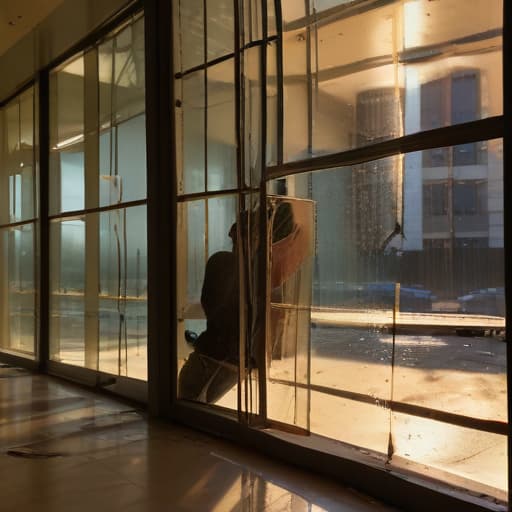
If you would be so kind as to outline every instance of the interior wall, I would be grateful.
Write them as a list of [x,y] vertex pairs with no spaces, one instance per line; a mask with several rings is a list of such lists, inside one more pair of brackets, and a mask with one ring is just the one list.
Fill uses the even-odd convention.
[[82,40],[92,31],[96,29],[103,23],[133,1],[127,0],[66,0],[28,34],[0,57],[0,101],[4,100],[33,78],[36,73]]

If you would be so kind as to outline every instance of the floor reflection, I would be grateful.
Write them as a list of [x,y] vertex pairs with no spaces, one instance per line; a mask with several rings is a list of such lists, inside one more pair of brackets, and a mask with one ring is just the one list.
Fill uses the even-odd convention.
[[272,461],[258,454],[167,422],[148,421],[144,412],[46,376],[17,371],[11,368],[0,368],[0,437],[1,511],[6,512],[25,510],[80,512],[94,510],[121,510],[125,512],[208,511],[227,512],[244,511],[300,512],[311,511],[376,512],[391,509],[326,480]]

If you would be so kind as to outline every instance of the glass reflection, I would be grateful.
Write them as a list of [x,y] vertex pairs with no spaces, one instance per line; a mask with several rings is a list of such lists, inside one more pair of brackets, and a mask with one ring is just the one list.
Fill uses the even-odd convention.
[[93,214],[88,214],[83,217],[52,222],[50,244],[51,267],[50,272],[51,294],[50,350],[52,360],[140,379],[147,379],[147,279],[146,210],[145,205]]
[[208,22],[206,30],[207,38],[207,62],[227,54],[233,53],[234,49],[235,38],[234,27],[235,23],[234,16],[234,3],[230,0],[217,0],[213,2],[206,2],[207,18]]
[[36,286],[37,275],[36,270],[36,235],[34,223],[11,228],[0,229],[0,332],[1,336],[0,345],[1,350],[13,351],[25,355],[33,356],[35,351],[36,337],[37,315],[36,303],[37,299]]
[[456,21],[467,4],[461,0],[451,0],[440,5],[436,2],[399,0],[382,5],[352,8],[349,2],[323,2],[318,0],[311,2],[310,9],[315,16],[308,16],[293,2],[283,3],[283,10],[293,21],[284,24],[284,107],[285,111],[284,158],[289,161],[316,155],[341,151],[428,129],[457,124],[502,114],[502,1],[490,2],[479,0],[473,3],[471,13],[462,25]]
[[98,46],[99,112],[99,123],[101,128],[106,128],[130,119],[145,111],[145,78],[144,55],[144,22],[142,18],[127,26],[114,36]]
[[34,89],[29,89],[0,110],[0,132],[1,136],[0,145],[0,225],[33,219],[37,215],[36,200],[36,179],[34,143]]
[[61,69],[55,71],[50,74],[50,190],[50,214],[83,209],[85,205],[85,188],[84,139],[84,60],[82,56],[67,64]]

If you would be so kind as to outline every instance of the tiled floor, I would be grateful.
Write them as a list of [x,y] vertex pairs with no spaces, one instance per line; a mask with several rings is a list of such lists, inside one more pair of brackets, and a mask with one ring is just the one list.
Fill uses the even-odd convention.
[[223,512],[246,511],[304,512],[308,511],[381,512],[393,510],[364,496],[313,475],[288,467],[236,446],[166,422],[147,421],[142,413],[106,397],[94,394],[52,378],[13,368],[0,368],[0,508],[1,512],[49,511],[53,512],[110,511],[137,512],[212,511]]

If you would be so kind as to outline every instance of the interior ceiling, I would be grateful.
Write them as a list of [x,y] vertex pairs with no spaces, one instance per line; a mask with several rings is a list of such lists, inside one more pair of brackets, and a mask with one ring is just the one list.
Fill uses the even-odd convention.
[[0,56],[4,54],[8,49],[14,45],[34,28],[54,10],[60,4],[65,0],[0,0]]

